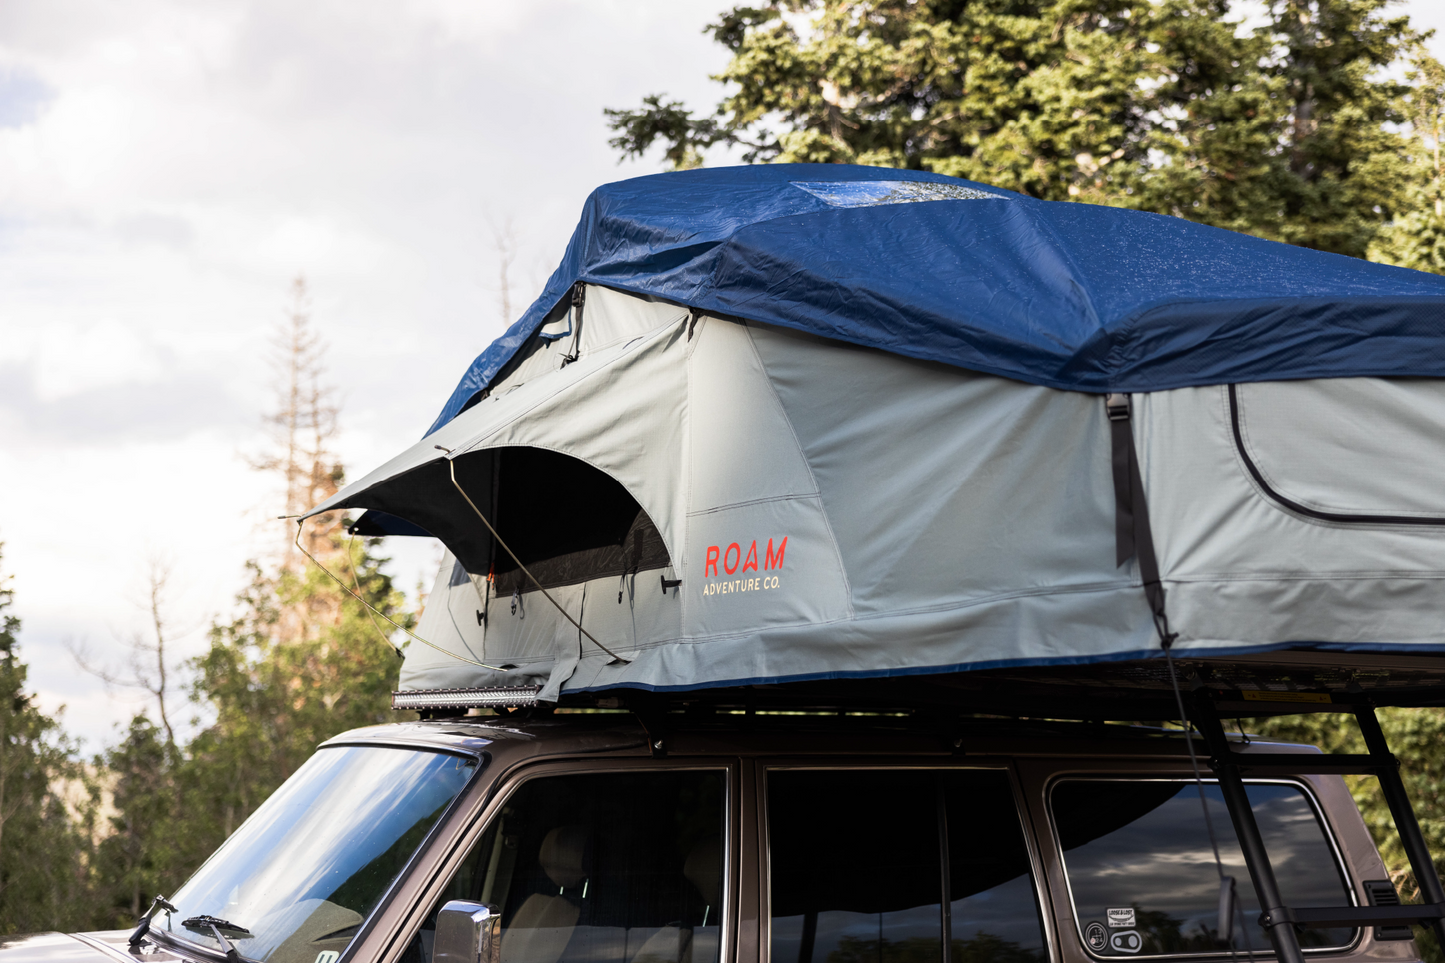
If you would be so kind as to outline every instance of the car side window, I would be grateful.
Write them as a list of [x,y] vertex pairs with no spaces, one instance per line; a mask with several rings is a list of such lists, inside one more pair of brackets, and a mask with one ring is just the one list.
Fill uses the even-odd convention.
[[774,770],[767,780],[771,962],[785,963],[1044,963],[1047,953],[1028,851],[1008,775],[997,770]]
[[455,874],[402,958],[403,963],[431,963],[437,912],[448,900],[461,899],[492,905],[501,914],[501,963],[717,963],[723,893],[724,773],[720,771],[633,771],[544,777],[527,781],[511,796]]
[[[1235,877],[1240,910],[1236,930],[1239,949],[1269,947],[1269,937],[1258,922],[1259,906],[1220,787],[1213,780],[1202,784],[1172,779],[1065,779],[1053,786],[1049,800],[1082,941],[1092,955],[1102,957],[1229,952],[1232,946],[1217,937],[1218,870],[1201,803],[1203,795],[1225,875]],[[1350,891],[1324,826],[1300,786],[1285,783],[1251,782],[1245,789],[1286,905],[1293,907],[1339,906],[1350,903]],[[1299,941],[1306,948],[1348,946],[1356,935],[1349,927],[1319,928],[1300,928]]]

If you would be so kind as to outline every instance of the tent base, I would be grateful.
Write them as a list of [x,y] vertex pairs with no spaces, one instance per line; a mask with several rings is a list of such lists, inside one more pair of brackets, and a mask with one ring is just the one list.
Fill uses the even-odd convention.
[[[624,687],[561,694],[556,709],[607,709],[723,716],[761,712],[900,713],[938,719],[983,716],[1100,722],[1150,722],[1177,718],[1178,711],[1166,664],[1161,657],[1066,666],[1013,668],[877,678],[823,680],[677,691]],[[1445,657],[1387,653],[1330,653],[1283,651],[1213,659],[1189,657],[1174,660],[1183,693],[1207,694],[1220,717],[1230,719],[1322,712],[1353,713],[1357,706],[1445,706]],[[536,686],[492,689],[422,690],[398,693],[393,707],[441,710],[535,705]]]

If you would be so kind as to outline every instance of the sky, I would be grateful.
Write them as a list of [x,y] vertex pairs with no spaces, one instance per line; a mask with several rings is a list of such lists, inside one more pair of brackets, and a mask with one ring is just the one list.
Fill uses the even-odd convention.
[[[129,636],[145,629],[145,569],[155,559],[172,568],[168,610],[178,659],[205,651],[207,624],[231,611],[248,559],[276,552],[280,490],[248,462],[266,451],[261,414],[275,405],[267,349],[297,273],[311,286],[313,324],[329,344],[328,367],[342,403],[339,454],[356,478],[421,436],[471,360],[503,330],[494,231],[510,223],[520,249],[512,270],[514,314],[534,297],[559,257],[588,193],[600,183],[659,170],[659,160],[618,165],[601,111],[663,89],[703,105],[716,98],[708,78],[726,59],[701,31],[723,5],[715,0],[536,0],[506,3],[466,0],[239,2],[0,0],[0,532],[32,685],[47,710],[65,704],[65,726],[96,752],[137,707],[137,693],[110,689],[78,669],[71,647],[119,668]],[[410,590],[439,557],[432,540],[394,539],[386,547],[402,586]]]
[[[71,650],[119,669],[130,637],[146,630],[145,571],[156,561],[172,571],[166,607],[177,660],[204,652],[208,624],[231,613],[249,559],[275,555],[281,490],[249,464],[267,450],[261,416],[274,405],[267,343],[284,316],[291,279],[304,274],[342,409],[338,453],[356,478],[422,436],[468,363],[506,327],[499,305],[497,231],[509,227],[520,251],[510,273],[514,316],[537,292],[560,256],[587,194],[600,183],[661,170],[660,158],[618,164],[601,108],[635,106],[645,94],[664,92],[704,109],[720,92],[708,79],[727,58],[701,31],[728,3],[717,0],[219,0],[0,0],[0,535],[33,690],[89,753],[103,749],[142,701],[80,670]],[[431,540],[391,538],[384,548],[404,589],[432,576],[440,552]],[[1412,0],[1397,7],[1445,35],[1445,2]]]

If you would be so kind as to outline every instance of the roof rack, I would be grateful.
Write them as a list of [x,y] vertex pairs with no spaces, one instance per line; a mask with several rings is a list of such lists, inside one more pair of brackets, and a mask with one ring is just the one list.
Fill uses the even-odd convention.
[[[1298,927],[1425,925],[1445,947],[1445,891],[1375,711],[1377,706],[1445,705],[1445,659],[1333,657],[1333,666],[1312,665],[1290,652],[1249,660],[1176,660],[1183,681],[1188,684],[1191,717],[1208,751],[1208,764],[1216,775],[1262,910],[1260,918],[1281,963],[1303,963]],[[1158,659],[1046,670],[1011,669],[895,679],[840,680],[669,693],[624,689],[566,695],[562,704],[630,709],[642,722],[655,755],[666,755],[670,712],[735,708],[751,718],[756,712],[782,709],[846,712],[905,712],[949,728],[971,715],[1095,722],[1173,719],[1178,712]],[[1394,893],[1368,893],[1371,906],[1291,907],[1283,902],[1266,847],[1246,794],[1243,775],[1284,771],[1297,774],[1365,774],[1376,775],[1421,892],[1421,904],[1400,905]],[[1358,722],[1368,751],[1360,754],[1241,753],[1232,749],[1221,719],[1321,712],[1351,713]],[[422,690],[393,693],[393,708],[440,714],[476,708],[510,709],[538,706],[539,686]]]

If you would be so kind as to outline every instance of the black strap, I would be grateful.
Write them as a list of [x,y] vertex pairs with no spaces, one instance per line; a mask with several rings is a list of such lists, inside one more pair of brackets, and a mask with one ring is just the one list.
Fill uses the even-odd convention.
[[583,311],[585,300],[585,284],[579,281],[574,283],[571,294],[572,326],[573,339],[571,352],[563,357],[561,361],[562,368],[580,358],[580,339],[583,317]]
[[1168,650],[1177,636],[1170,631],[1165,605],[1165,591],[1161,581],[1131,422],[1131,403],[1128,395],[1115,393],[1106,396],[1105,401],[1111,429],[1112,464],[1116,509],[1116,566],[1121,566],[1136,556],[1141,580],[1163,647]]

